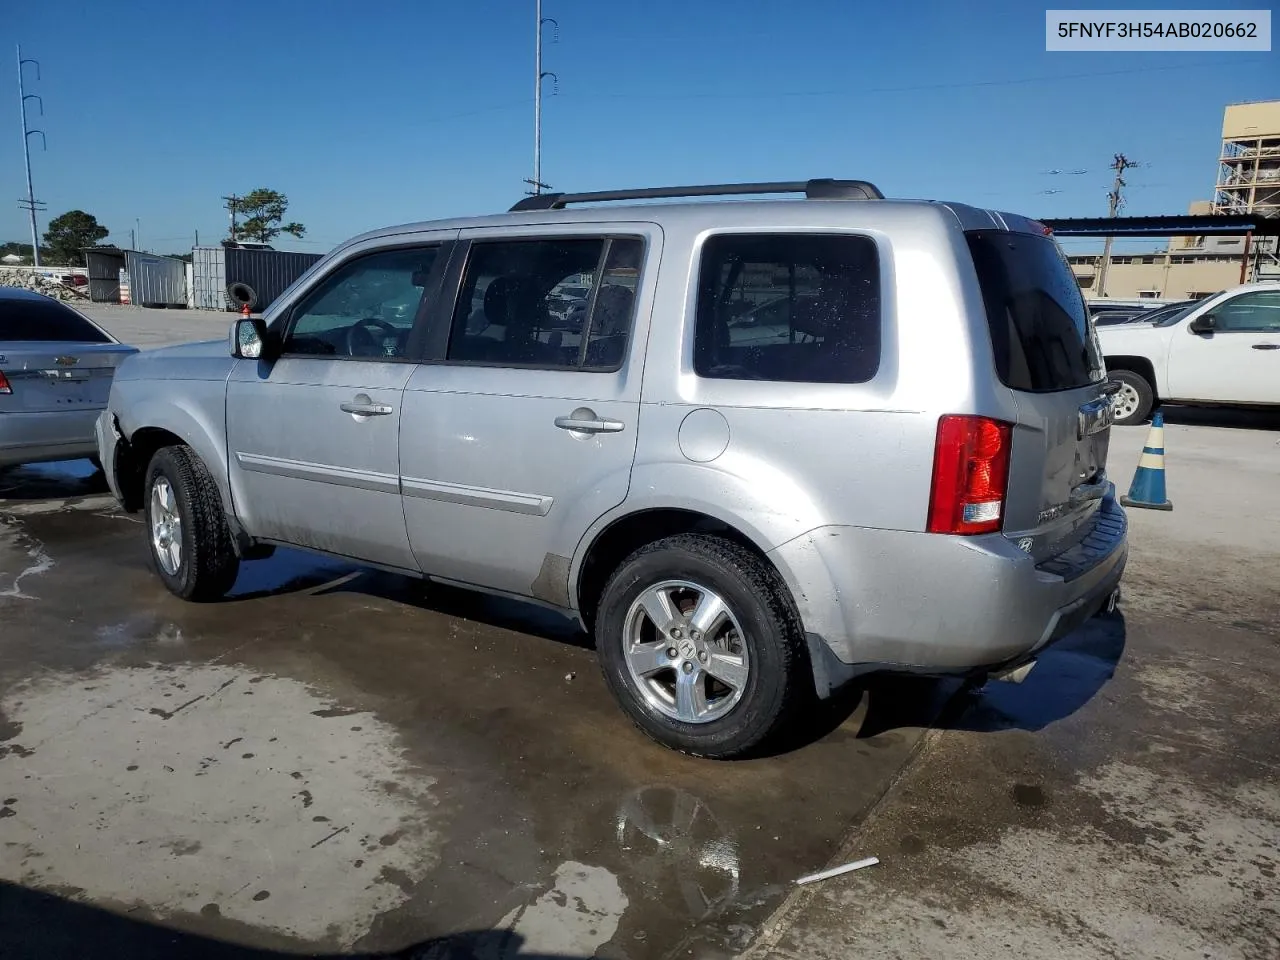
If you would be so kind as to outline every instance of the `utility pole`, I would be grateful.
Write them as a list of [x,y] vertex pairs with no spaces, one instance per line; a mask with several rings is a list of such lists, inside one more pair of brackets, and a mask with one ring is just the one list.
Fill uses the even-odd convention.
[[25,200],[20,200],[19,205],[29,211],[34,266],[40,266],[39,240],[36,215],[37,209],[43,209],[45,205],[35,199],[32,180],[29,145],[30,136],[38,133],[42,139],[42,146],[47,149],[44,131],[29,128],[27,124],[26,104],[29,99],[39,101],[40,115],[43,116],[43,102],[40,96],[33,94],[25,94],[23,65],[30,63],[36,67],[37,80],[41,80],[38,60],[22,58],[20,44],[17,48],[18,72],[18,81],[27,189],[27,196]]
[[[1109,218],[1116,218],[1124,202],[1121,190],[1127,185],[1124,176],[1125,169],[1140,165],[1136,162],[1129,160],[1124,154],[1116,154],[1110,168],[1116,171],[1112,189],[1109,194]],[[1113,241],[1113,236],[1108,235],[1105,240],[1101,264],[1098,271],[1097,296],[1104,297]]]
[[236,218],[239,203],[242,198],[236,195],[232,195],[221,198],[226,202],[229,213],[230,223],[230,234],[229,239],[235,242],[237,229]]
[[558,85],[558,75],[542,69],[543,26],[549,23],[555,27],[558,35],[558,21],[552,18],[543,18],[542,13],[542,0],[535,0],[536,33],[535,39],[535,124],[533,177],[524,181],[533,187],[531,193],[535,195],[540,194],[543,189],[549,186],[541,181],[541,135],[542,95],[543,80],[549,76]]

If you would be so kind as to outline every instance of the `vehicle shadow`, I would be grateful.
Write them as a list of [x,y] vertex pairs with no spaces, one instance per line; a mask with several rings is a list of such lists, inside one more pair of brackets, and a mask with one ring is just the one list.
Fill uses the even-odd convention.
[[[1127,643],[1124,617],[1119,612],[1095,617],[1042,653],[1030,674],[1020,683],[991,680],[980,686],[975,683],[904,676],[873,679],[870,704],[858,737],[870,737],[897,727],[931,725],[939,728],[980,732],[1011,730],[1038,731],[1079,711],[1111,680]],[[936,713],[936,697],[946,697],[945,707]]]
[[201,928],[201,932],[175,928],[0,880],[0,930],[4,939],[0,954],[7,960],[248,960],[286,960],[303,956],[330,960],[544,960],[581,960],[570,955],[521,952],[525,939],[515,932],[500,930],[467,931],[421,942],[392,952],[299,953],[297,945],[281,943],[282,949],[254,948],[219,938],[217,927],[240,934],[257,932],[247,926],[197,917],[184,927]]
[[1178,406],[1168,405],[1160,407],[1167,425],[1191,425],[1267,431],[1280,431],[1280,408],[1226,408]]
[[105,474],[87,459],[82,460],[27,464],[0,470],[0,500],[27,501],[67,499],[110,493]]
[[271,558],[243,563],[237,582],[226,598],[227,602],[245,601],[291,593],[331,594],[336,593],[358,593],[496,627],[512,630],[575,646],[590,648],[594,643],[571,616],[533,602],[496,596],[360,566],[354,562],[328,558],[303,551],[279,548]]

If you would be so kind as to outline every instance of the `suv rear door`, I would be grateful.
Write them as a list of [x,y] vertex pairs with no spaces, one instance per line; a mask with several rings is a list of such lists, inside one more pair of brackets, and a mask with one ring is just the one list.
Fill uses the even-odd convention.
[[[590,524],[626,498],[636,446],[650,283],[644,276],[660,261],[661,233],[653,224],[594,224],[464,230],[442,294],[426,362],[417,368],[405,388],[400,445],[400,464],[405,518],[414,554],[423,572],[437,577],[569,606],[569,561]],[[553,291],[572,280],[589,289],[585,309],[558,320]]]
[[1013,439],[1004,522],[1005,536],[1029,541],[1030,552],[1038,559],[1061,551],[1074,540],[1073,534],[1091,517],[1110,488],[1105,471],[1112,415],[1101,354],[1081,291],[1059,246],[1048,233],[990,229],[965,233],[984,299],[997,375],[1013,394],[1019,415]]

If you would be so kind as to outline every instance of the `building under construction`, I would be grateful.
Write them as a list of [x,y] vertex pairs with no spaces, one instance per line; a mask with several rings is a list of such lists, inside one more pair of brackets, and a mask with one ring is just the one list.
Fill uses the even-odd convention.
[[1250,213],[1265,217],[1280,217],[1280,100],[1231,104],[1225,110],[1217,181],[1212,212],[1216,214]]

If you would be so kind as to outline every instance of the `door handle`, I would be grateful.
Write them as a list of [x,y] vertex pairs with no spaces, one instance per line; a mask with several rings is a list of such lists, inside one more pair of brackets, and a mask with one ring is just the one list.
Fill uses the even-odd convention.
[[590,433],[610,433],[624,431],[625,425],[622,421],[599,418],[579,418],[572,416],[561,416],[554,419],[555,426],[562,429]]
[[1280,344],[1270,343],[1251,344],[1253,350],[1275,350],[1280,349]]
[[393,412],[393,407],[386,404],[374,403],[367,400],[363,401],[358,400],[340,403],[340,409],[344,412],[359,416],[377,416],[388,415]]

